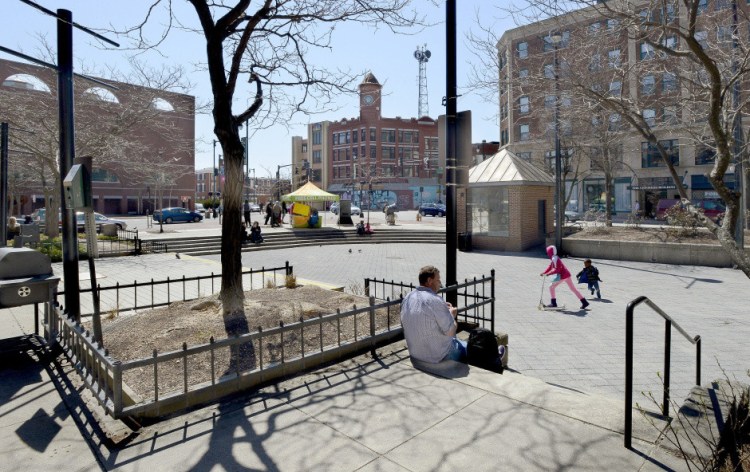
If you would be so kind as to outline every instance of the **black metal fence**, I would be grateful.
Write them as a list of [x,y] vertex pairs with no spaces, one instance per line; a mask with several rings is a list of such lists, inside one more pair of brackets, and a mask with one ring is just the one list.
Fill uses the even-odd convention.
[[[96,285],[100,302],[100,313],[115,312],[166,306],[176,301],[187,301],[214,294],[220,289],[220,282],[221,274],[212,273],[210,275],[190,277],[171,278],[124,284],[117,283],[110,286]],[[285,284],[287,275],[293,274],[293,268],[287,260],[284,266],[268,268],[250,269],[242,272],[243,286],[247,290],[264,287],[270,283],[274,287]],[[93,315],[94,311],[94,300],[92,288],[80,289],[81,299],[81,315],[85,317]],[[61,291],[57,293],[58,301],[62,300],[65,292]]]
[[[459,305],[457,308],[459,321],[477,324],[494,332],[495,326],[495,270],[492,268],[490,276],[482,276],[481,278],[465,279],[463,283],[441,288],[437,294],[444,297],[447,292],[455,291],[458,296]],[[372,296],[380,300],[404,298],[408,292],[417,288],[412,284],[406,284],[399,282],[366,278],[364,282],[366,296]]]

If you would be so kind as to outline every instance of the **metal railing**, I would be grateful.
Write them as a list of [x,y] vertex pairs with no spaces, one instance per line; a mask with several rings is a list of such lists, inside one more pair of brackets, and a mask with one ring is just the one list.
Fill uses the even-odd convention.
[[[463,301],[457,309],[459,321],[476,323],[494,332],[495,328],[495,270],[492,268],[490,276],[482,276],[481,278],[465,279],[463,283],[441,288],[437,294],[442,296],[449,291],[457,292],[459,302]],[[415,289],[414,284],[406,284],[399,282],[366,278],[364,282],[365,296],[372,296],[377,299],[396,298],[403,298],[409,292]]]
[[[188,301],[216,293],[220,287],[220,283],[216,284],[216,279],[220,279],[221,275],[211,272],[211,275],[188,277],[183,276],[175,279],[152,280],[145,282],[134,282],[130,284],[117,284],[109,286],[96,285],[100,303],[100,313],[111,311],[117,312],[166,306],[176,301]],[[247,291],[256,288],[263,288],[268,281],[272,282],[274,286],[285,283],[286,276],[293,273],[293,268],[287,260],[284,266],[268,268],[252,269],[242,271],[243,285]],[[80,289],[81,301],[81,316],[91,316],[95,312],[93,292],[92,288]],[[57,293],[58,303],[64,296],[65,292],[61,291]],[[89,307],[84,308],[87,303]]]
[[[319,314],[287,324],[281,322],[277,327],[267,328],[258,327],[252,332],[217,340],[212,337],[205,343],[190,347],[183,343],[181,349],[163,353],[154,350],[150,357],[124,361],[114,358],[94,340],[93,335],[79,322],[61,312],[62,308],[58,306],[48,321],[51,332],[57,332],[60,345],[100,405],[114,418],[135,417],[156,417],[217,400],[228,395],[269,383],[275,380],[368,351],[400,339],[403,335],[400,319],[401,298],[379,300],[369,295],[367,305],[329,314]],[[469,287],[494,283],[494,270],[492,275],[454,286],[463,290],[468,303],[462,309],[463,315],[482,306],[494,315],[494,288],[487,297],[485,289],[472,291]],[[139,379],[141,391],[136,393],[128,384],[129,379]],[[167,384],[165,369],[170,369],[172,384]]]
[[636,307],[643,303],[647,305],[665,320],[664,373],[664,385],[662,411],[663,416],[669,417],[669,402],[671,358],[671,331],[673,327],[691,343],[696,346],[696,375],[695,385],[701,385],[701,336],[692,337],[669,316],[647,297],[640,296],[629,303],[626,310],[626,348],[625,371],[626,378],[625,393],[625,423],[624,446],[630,450],[632,441],[632,409],[633,403],[632,399],[633,389],[633,314]]
[[[127,361],[114,360],[107,350],[101,348],[90,333],[76,320],[58,313],[60,344],[101,406],[114,418],[133,417],[154,417],[201,404],[305,370],[369,350],[398,339],[403,335],[396,306],[401,303],[401,299],[376,303],[374,297],[370,297],[367,306],[315,317],[268,329],[258,328],[253,332],[216,341],[211,337],[206,344],[189,347],[183,342],[182,349],[164,353],[153,352],[151,357]],[[146,396],[135,395],[126,382],[129,375],[140,378],[151,374],[151,387]],[[174,368],[174,362],[180,363],[181,375],[180,384],[162,387],[159,373],[168,368]],[[342,336],[343,326],[348,326],[351,337]]]

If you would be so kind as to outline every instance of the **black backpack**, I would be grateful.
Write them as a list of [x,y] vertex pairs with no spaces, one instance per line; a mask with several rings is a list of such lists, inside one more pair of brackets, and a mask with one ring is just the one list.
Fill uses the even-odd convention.
[[497,339],[492,331],[482,328],[476,328],[470,331],[467,348],[468,364],[498,373],[502,373],[503,368],[501,359],[498,352],[498,346]]

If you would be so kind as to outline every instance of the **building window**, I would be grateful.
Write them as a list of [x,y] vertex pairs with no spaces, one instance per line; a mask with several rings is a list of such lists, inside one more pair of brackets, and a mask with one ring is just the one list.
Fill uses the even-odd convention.
[[382,160],[395,160],[396,156],[396,154],[395,147],[391,146],[382,146],[381,150],[382,156]]
[[698,14],[702,13],[706,11],[708,7],[708,0],[698,0],[698,5],[697,10]]
[[313,150],[312,153],[312,161],[314,164],[319,163],[321,163],[321,151],[319,150]]
[[322,140],[322,134],[320,130],[317,130],[313,131],[312,136],[313,145],[320,145]]
[[[555,43],[551,40],[552,36],[552,32],[550,35],[543,38],[544,46],[543,44],[543,49],[545,52],[555,50]],[[564,31],[560,33],[561,39],[558,47],[564,47],[568,46],[570,39],[570,31]]]
[[376,140],[376,132],[377,132],[376,128],[370,128],[370,136],[369,138],[370,142],[375,142]]
[[[661,167],[665,167],[664,162],[656,146],[651,144],[648,142],[642,142],[642,168]],[[679,153],[678,140],[662,140],[658,142],[665,150],[673,165],[679,166]]]
[[675,73],[667,72],[663,74],[662,83],[662,91],[666,93],[673,92],[677,90],[677,78]]
[[519,137],[520,141],[528,141],[530,138],[530,125],[526,124],[523,124],[519,126]]
[[607,19],[606,22],[607,26],[607,30],[611,32],[615,31],[619,26],[619,21],[616,19]]
[[655,51],[653,46],[648,43],[644,42],[640,44],[640,59],[645,60],[652,59],[655,55]]
[[521,83],[521,84],[526,85],[528,82],[528,78],[529,74],[528,69],[520,69],[519,72],[518,76]]
[[321,182],[322,180],[322,171],[319,169],[313,169],[312,172],[311,177],[312,181],[317,182]]
[[717,26],[717,39],[719,42],[728,43],[732,41],[732,26]]
[[647,125],[651,127],[655,126],[656,124],[656,111],[653,109],[644,109],[643,112],[643,118]]
[[346,131],[345,136],[345,142],[346,144],[350,144],[351,140],[351,135],[350,131]]
[[545,107],[546,109],[550,109],[554,108],[556,101],[556,97],[553,95],[545,95],[544,104],[545,102]]
[[364,143],[366,141],[367,133],[365,128],[362,128],[360,134],[360,141]]
[[370,146],[370,158],[372,162],[376,161],[377,157],[377,149],[375,145],[374,144]]
[[642,77],[641,82],[641,95],[650,95],[654,94],[656,89],[655,78],[653,75],[649,74]]
[[676,9],[673,3],[668,2],[662,6],[661,12],[662,16],[662,22],[665,24],[669,24],[673,22],[676,18]]
[[554,79],[555,75],[554,64],[545,64],[544,67],[544,77],[548,79]]
[[613,132],[615,131],[619,131],[621,128],[621,115],[618,113],[613,113],[609,115],[608,122],[608,130]]
[[509,141],[509,133],[507,129],[502,129],[501,132],[501,145],[504,145],[508,143]]
[[618,81],[612,81],[609,86],[609,95],[613,97],[620,97],[622,92],[622,82]]
[[674,125],[678,124],[677,107],[675,106],[665,106],[662,110],[662,123],[669,125]]
[[695,34],[695,38],[696,40],[704,50],[708,48],[708,43],[707,41],[708,35],[707,31],[697,31]]
[[595,54],[592,54],[590,62],[588,67],[590,71],[597,71],[601,70],[602,66],[602,58],[601,54],[597,53],[593,53]]
[[[669,36],[669,37],[662,39],[661,43],[663,47],[664,47],[671,50],[675,50],[677,47],[677,38],[674,36]],[[668,55],[664,52],[661,52],[661,57],[665,57]]]
[[120,181],[117,175],[105,169],[98,168],[94,168],[91,174],[91,182],[99,182],[116,183]]
[[594,22],[589,25],[588,30],[588,34],[594,36],[599,34],[602,28],[602,24],[599,22]]
[[509,216],[509,189],[506,187],[481,187],[479,188],[470,188],[469,193],[468,204],[472,221],[472,231],[476,234],[505,237],[509,236],[510,219]]
[[521,114],[525,114],[529,113],[530,109],[529,100],[528,96],[523,96],[519,98],[519,111]]
[[620,49],[615,49],[608,51],[608,64],[610,68],[618,68],[621,64],[621,58]]
[[305,143],[303,144],[302,144],[301,148],[301,152],[303,153],[307,153],[307,147],[308,147],[306,143]]
[[396,142],[396,130],[392,129],[382,129],[381,132],[381,142],[394,143]]
[[704,143],[697,143],[695,150],[695,165],[703,165],[714,164],[716,156],[716,152],[715,148]]
[[520,59],[523,59],[528,57],[528,43],[526,42],[519,42],[517,45],[517,54]]
[[352,143],[358,143],[358,138],[359,134],[358,130],[353,130],[352,133]]

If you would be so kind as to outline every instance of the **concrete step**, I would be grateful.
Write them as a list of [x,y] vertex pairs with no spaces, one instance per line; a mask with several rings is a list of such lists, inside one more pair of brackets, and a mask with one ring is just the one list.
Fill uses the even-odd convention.
[[[290,247],[301,247],[334,244],[356,244],[411,243],[425,243],[429,244],[440,243],[445,240],[445,232],[435,231],[379,231],[369,236],[358,236],[354,230],[343,231],[333,230],[320,232],[303,230],[299,231],[272,233],[265,236],[263,244],[258,245],[250,244],[243,246],[243,252]],[[216,254],[220,252],[221,239],[218,235],[211,237],[179,238],[156,240],[165,243],[170,252],[178,252],[193,255],[205,255]]]

